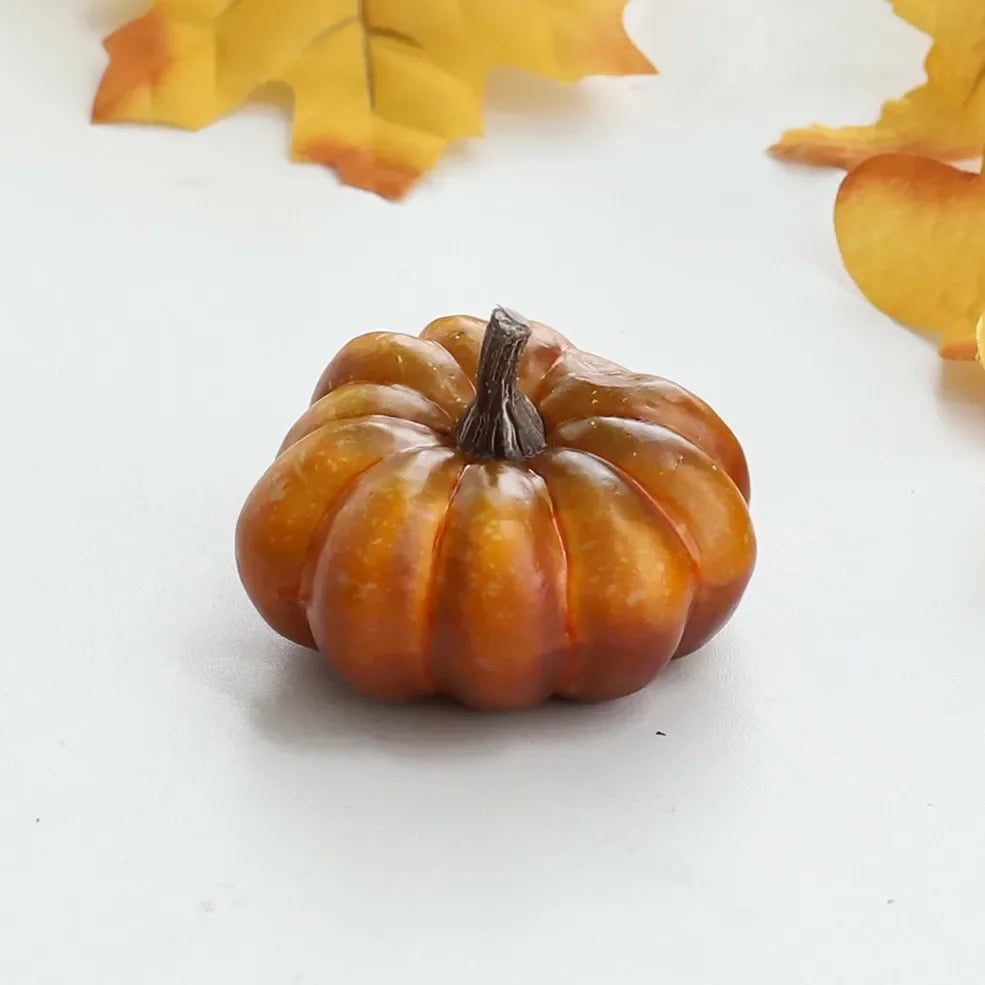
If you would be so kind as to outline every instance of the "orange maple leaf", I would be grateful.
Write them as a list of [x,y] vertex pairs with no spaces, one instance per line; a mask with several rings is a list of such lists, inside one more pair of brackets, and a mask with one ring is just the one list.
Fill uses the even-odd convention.
[[494,65],[512,65],[568,82],[589,75],[654,73],[653,66],[628,37],[621,22],[625,0],[160,0],[147,13],[111,34],[104,43],[111,59],[94,100],[93,121],[140,121],[200,129],[233,110],[266,83],[286,83],[294,92],[292,156],[334,167],[344,182],[397,199],[435,162],[449,140],[482,133],[482,96],[487,70]]

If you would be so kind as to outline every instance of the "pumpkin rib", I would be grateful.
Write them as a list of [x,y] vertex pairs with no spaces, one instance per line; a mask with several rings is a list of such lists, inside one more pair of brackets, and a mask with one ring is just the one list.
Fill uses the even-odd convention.
[[[384,385],[404,385],[437,404],[438,402],[411,383],[394,378],[394,366],[402,368],[406,362],[422,370],[419,379],[445,379],[450,376],[463,392],[453,393],[454,387],[443,394],[449,405],[461,410],[475,394],[474,382],[464,371],[448,350],[432,339],[400,332],[370,332],[352,339],[336,355],[322,373],[311,396],[310,405],[348,383],[374,383]],[[389,372],[377,375],[373,371],[381,367]],[[377,366],[377,358],[382,359],[383,367]],[[452,414],[444,405],[439,404],[447,413]],[[366,364],[373,368],[367,371]]]
[[[588,416],[611,416],[659,424],[675,432],[708,454],[725,469],[739,488],[746,502],[750,501],[748,463],[737,437],[720,416],[707,402],[685,387],[668,379],[650,374],[633,373],[614,363],[576,350],[571,365],[562,365],[550,375],[558,376],[538,398],[537,405],[549,433],[566,421]],[[666,417],[678,419],[677,425],[668,421]],[[690,429],[690,435],[678,428]]]
[[370,421],[387,422],[395,422],[401,424],[418,426],[441,438],[448,437],[450,432],[442,431],[425,424],[392,414],[373,413],[375,414],[362,414],[332,419],[308,432],[289,444],[284,445],[277,453],[275,460],[290,450],[300,441],[319,432],[323,429],[339,423],[361,423]]
[[570,452],[595,460],[607,469],[628,488],[663,521],[673,533],[689,560],[692,573],[692,595],[688,605],[687,615],[683,621],[681,636],[676,643],[673,651],[675,655],[686,633],[694,607],[701,593],[702,584],[700,560],[696,557],[693,545],[689,545],[687,536],[682,534],[679,526],[654,497],[635,480],[616,465],[600,456],[575,447],[559,446]]
[[455,365],[461,372],[463,377],[469,385],[471,394],[474,396],[476,391],[474,378],[462,365],[456,356],[445,346],[437,339],[421,336],[423,335],[409,335],[408,337],[422,341],[435,350],[443,356],[449,356]]
[[315,526],[310,539],[301,571],[301,579],[298,597],[298,601],[304,611],[305,617],[311,633],[310,618],[308,612],[313,575],[319,556],[327,541],[334,520],[351,493],[365,476],[392,456],[384,455],[375,462],[351,476],[341,488],[336,496],[326,507]]
[[[403,456],[418,452],[425,448],[441,447],[440,443],[418,445],[385,454],[371,464],[353,474],[340,488],[337,494],[325,508],[314,527],[308,546],[302,567],[298,598],[298,603],[304,611],[305,619],[311,633],[310,618],[307,611],[314,571],[321,553],[331,532],[332,525],[336,517],[356,487],[376,469],[396,456]],[[434,434],[432,430],[400,418],[403,424],[415,426]],[[334,422],[329,422],[323,427],[331,427]],[[344,419],[346,423],[356,419]]]
[[[745,495],[726,464],[710,450],[697,443],[693,438],[683,433],[669,424],[661,423],[639,416],[603,414],[604,415],[586,415],[578,417],[567,418],[559,422],[548,432],[547,437],[550,444],[554,445],[557,431],[569,424],[602,419],[632,421],[639,424],[665,430],[686,443],[706,458],[726,475],[735,486],[738,493],[745,499]],[[570,447],[563,444],[556,444],[557,447]]]
[[451,507],[457,493],[460,488],[465,475],[473,463],[464,461],[460,472],[450,492],[443,516],[437,527],[430,557],[431,562],[425,594],[426,602],[424,662],[424,675],[434,693],[445,693],[443,688],[439,687],[430,662],[431,647],[436,611],[435,591],[437,586],[442,548],[451,518]]
[[[699,452],[707,457],[717,466],[726,471],[724,464],[713,454],[696,443],[693,439],[667,424],[636,416],[609,414],[591,414],[567,418],[555,424],[547,434],[549,441],[553,444],[558,431],[567,425],[598,420],[629,421],[665,430],[684,441]],[[557,446],[568,447],[566,444]]]
[[569,447],[596,455],[637,485],[674,526],[695,561],[698,577],[697,594],[690,608],[688,625],[677,654],[692,651],[695,641],[706,642],[723,624],[721,617],[728,611],[755,564],[755,540],[746,503],[732,476],[703,451],[660,424],[601,417],[595,422],[581,420],[555,436],[556,447]]
[[573,662],[575,654],[574,640],[575,636],[572,620],[572,608],[570,594],[571,579],[570,574],[570,556],[558,515],[558,509],[548,481],[536,468],[536,459],[530,465],[531,471],[542,483],[550,510],[552,523],[556,534],[563,563],[564,579],[564,589],[563,593],[564,603],[563,617],[564,629],[564,641],[566,653],[560,681],[554,693],[560,693],[569,686],[573,673]]
[[[535,384],[526,389],[521,382],[521,387],[530,399],[536,406],[550,373],[559,362],[566,352],[574,348],[570,340],[543,323],[534,321],[529,323],[532,331],[531,340],[542,346],[556,346],[557,350],[556,354],[548,365],[540,369]],[[530,354],[529,345],[525,358],[531,362],[536,362],[537,357]],[[521,369],[521,380],[524,375]]]
[[383,383],[371,380],[357,380],[353,379],[339,385],[326,393],[319,399],[323,399],[335,393],[343,392],[352,387],[362,385],[372,385],[380,388],[405,392],[419,397],[430,404],[450,419],[450,415],[433,400],[414,387],[404,383],[393,382],[389,383]]
[[599,414],[566,419],[558,423],[547,435],[554,447],[570,447],[557,439],[557,432],[566,426],[595,420],[630,421],[641,426],[665,432],[682,441],[701,456],[708,460],[709,465],[721,471],[735,488],[736,492],[745,500],[745,494],[722,459],[687,435],[668,424],[638,417],[623,415]]
[[415,425],[426,429],[435,434],[443,434],[438,429],[414,420],[394,414],[390,414],[379,412],[372,412],[334,418],[315,428],[307,434],[316,433],[323,428],[339,422],[361,422],[369,420],[394,421],[404,424]]
[[[329,517],[313,571],[311,603],[313,637],[345,681],[384,698],[395,673],[404,682],[395,698],[425,697],[437,692],[428,667],[429,562],[433,562],[433,537],[424,542],[407,523],[405,513],[412,503],[420,502],[436,532],[445,517],[444,500],[466,463],[448,447],[410,448],[387,456],[355,479],[333,517]],[[363,570],[368,562],[371,566],[372,589],[357,621],[353,622],[351,612],[335,620],[331,605],[340,601],[326,580],[335,571]],[[372,541],[378,520],[371,505],[383,488],[397,493],[399,514],[390,518],[388,539]],[[393,564],[399,591],[410,591],[415,603],[412,610],[394,609],[393,584],[378,579],[378,563]],[[368,641],[378,666],[386,664],[390,669],[380,677],[359,666]],[[442,470],[446,473],[445,494],[435,498],[433,482]],[[413,560],[403,553],[407,534],[414,543]],[[382,627],[385,642],[372,641],[377,627]],[[362,575],[348,576],[349,584],[363,584]],[[392,628],[391,614],[401,628],[398,639]],[[404,483],[409,481],[419,487],[414,492]],[[364,676],[361,684],[353,677]]]
[[602,463],[615,474],[641,498],[650,504],[670,526],[688,556],[700,582],[701,565],[696,546],[687,531],[682,529],[683,524],[669,513],[664,505],[626,471],[600,455],[570,445],[558,445],[558,447],[590,457]]
[[545,390],[547,382],[552,372],[569,350],[562,348],[558,353],[555,359],[545,371],[540,379],[536,388],[529,396],[530,399],[539,410],[539,406],[542,400],[546,398],[556,388],[558,384]]
[[[237,521],[234,542],[238,569],[258,609],[277,631],[303,645],[313,646],[299,598],[301,580],[313,532],[337,495],[337,490],[347,485],[352,475],[397,450],[442,444],[433,431],[411,421],[393,422],[339,420],[329,423],[298,442],[271,463],[251,491]],[[296,631],[300,638],[284,627],[280,614],[297,622]]]
[[[572,579],[572,620],[575,631],[570,649],[574,673],[560,695],[571,700],[598,701],[629,694],[650,682],[674,656],[685,633],[696,586],[690,558],[653,505],[604,460],[573,448],[553,448],[534,467],[548,472],[547,481],[556,480],[562,527],[577,540],[569,545]],[[652,560],[657,555],[663,562],[655,567]],[[585,525],[591,515],[592,526]]]
[[[429,342],[433,342],[439,346],[452,357],[461,369],[466,378],[474,383],[475,371],[475,367],[469,367],[464,364],[462,360],[450,346],[440,337],[436,337],[424,333],[433,328],[433,323],[423,330],[419,337]],[[450,316],[453,318],[461,318],[467,316]],[[484,323],[480,323],[484,330]]]
[[569,384],[572,380],[588,382],[578,375],[579,366],[569,367],[565,372],[557,373],[557,379],[551,379],[564,359],[582,357],[600,363],[604,363],[610,371],[629,375],[631,371],[619,364],[595,355],[570,343],[566,346],[561,348],[556,357],[544,373],[536,391],[536,397],[530,397],[539,408],[541,402],[547,399],[556,391]]
[[[367,414],[329,420],[301,437],[296,441],[279,452],[275,460],[295,448],[299,443],[319,434],[325,430],[336,426],[369,422],[379,422],[383,424],[390,422],[395,422],[401,425],[421,430],[429,435],[436,436],[439,440],[435,443],[439,445],[445,444],[439,439],[444,435],[427,425],[405,418],[392,415],[376,414]],[[401,452],[422,446],[414,445],[407,449],[401,449]]]
[[472,381],[473,379],[468,370],[455,353],[441,342],[440,340],[434,339],[427,339],[438,345],[454,359],[456,363],[469,380]]
[[[454,424],[450,414],[433,400],[414,388],[405,384],[393,383],[380,383],[373,381],[351,381],[340,385],[311,403],[297,419],[285,436],[279,454],[308,434],[316,430],[318,426],[288,442],[298,427],[322,401],[327,400],[335,394],[343,394],[358,387],[375,387],[382,391],[393,391],[418,399],[432,408],[435,413],[446,420],[449,432]],[[428,427],[432,425],[393,413],[375,411],[367,413],[345,414],[330,418],[323,423],[328,423],[338,420],[352,420],[375,416],[384,417],[421,424]]]

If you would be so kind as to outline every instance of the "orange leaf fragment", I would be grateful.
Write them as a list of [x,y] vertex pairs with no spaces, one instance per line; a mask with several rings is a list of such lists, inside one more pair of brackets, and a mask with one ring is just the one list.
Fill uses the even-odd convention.
[[847,174],[840,187],[835,208],[835,227],[839,248],[847,270],[866,297],[882,311],[911,328],[940,337],[940,355],[952,359],[974,359],[976,352],[976,328],[985,309],[985,175],[962,170],[934,159],[901,154],[872,157]]
[[879,121],[869,126],[829,127],[817,125],[786,131],[769,151],[779,157],[811,164],[851,167],[878,153],[904,152],[953,161],[976,157],[985,143],[985,5],[981,0],[891,0],[895,13],[934,39],[925,61],[927,81],[901,98],[884,103]]
[[93,121],[137,121],[200,129],[232,111],[267,83],[286,83],[294,93],[292,152],[293,158],[334,167],[343,181],[396,200],[435,162],[449,140],[482,133],[482,92],[489,67],[508,64],[567,82],[589,75],[651,74],[656,70],[626,35],[621,18],[627,0],[158,0],[148,12],[110,35],[105,43],[110,60],[93,103]]

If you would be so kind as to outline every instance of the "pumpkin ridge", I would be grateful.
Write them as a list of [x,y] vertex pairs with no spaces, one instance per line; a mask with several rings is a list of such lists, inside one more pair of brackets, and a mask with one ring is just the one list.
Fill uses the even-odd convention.
[[[320,425],[288,447],[284,451],[289,451],[302,441],[307,441],[315,435],[320,435],[326,428],[341,427],[358,422],[378,420],[382,422],[396,421],[403,427],[418,430],[427,435],[435,435],[439,433],[427,425],[405,418],[396,417],[392,415],[378,414],[370,414],[351,417],[332,419]],[[419,447],[415,445],[399,451],[404,451]]]
[[438,350],[444,355],[449,356],[457,367],[461,370],[463,376],[469,385],[473,394],[475,393],[475,381],[474,377],[462,364],[450,349],[443,345],[439,340],[419,335],[410,336],[419,340]]
[[[658,422],[637,416],[625,415],[601,414],[567,418],[557,423],[548,433],[548,440],[552,447],[571,447],[562,443],[555,444],[554,439],[557,431],[566,425],[595,420],[628,421],[667,432],[684,442],[701,455],[707,458],[729,478],[741,493],[725,464],[720,458],[698,444],[692,438],[667,424]],[[573,450],[581,450],[572,447]]]
[[546,383],[551,373],[567,353],[567,349],[561,349],[555,359],[545,371],[538,383],[535,391],[529,395],[529,398],[538,409],[541,401],[547,397],[557,386],[545,390]]
[[435,605],[434,594],[437,583],[440,564],[442,560],[441,553],[451,518],[451,508],[466,473],[474,463],[463,461],[463,466],[450,492],[445,511],[436,530],[431,553],[431,565],[428,575],[428,581],[425,593],[426,603],[424,659],[424,675],[433,693],[445,693],[439,686],[430,664],[431,643],[435,618]]
[[[375,347],[396,350],[394,361],[400,367],[406,357],[412,359],[422,355],[419,349],[415,354],[415,347],[423,345],[426,351],[429,374],[445,383],[458,374],[465,385],[465,394],[455,394],[450,391],[443,394],[459,410],[458,403],[465,404],[469,395],[474,393],[474,382],[447,349],[431,339],[407,332],[367,332],[352,339],[339,349],[321,375],[312,394],[309,407],[323,397],[347,384],[356,383],[404,386],[441,407],[451,417],[453,413],[412,385],[393,378],[391,373],[375,376],[366,376],[365,361],[374,362]],[[338,376],[342,377],[335,383],[328,382]],[[359,351],[360,347],[369,348],[364,352]]]
[[[353,379],[341,384],[324,394],[319,400],[323,399],[334,393],[342,392],[351,387],[362,385],[371,385],[386,389],[399,391],[419,397],[435,408],[439,412],[453,422],[451,415],[431,398],[427,396],[414,387],[404,383],[391,382],[387,383],[371,380],[357,380]],[[309,407],[319,403],[317,399]],[[403,417],[398,420],[405,420]]]
[[425,424],[392,414],[374,413],[370,414],[361,414],[345,417],[334,418],[320,425],[288,444],[283,445],[278,451],[275,460],[293,448],[298,443],[334,425],[369,422],[378,422],[382,423],[395,422],[403,426],[418,428],[438,438],[437,444],[442,444],[441,438],[447,437],[447,433]]
[[685,551],[689,556],[696,571],[700,574],[700,560],[697,547],[679,519],[675,519],[671,512],[654,495],[622,468],[600,455],[574,446],[559,445],[567,450],[593,458],[603,464],[646,501],[664,518],[673,530]]
[[385,455],[348,479],[325,509],[318,521],[310,538],[301,572],[300,584],[298,592],[298,603],[304,611],[309,630],[311,633],[310,619],[307,612],[314,568],[318,557],[331,531],[332,523],[347,498],[361,479],[390,457]]
[[[689,559],[693,577],[692,597],[688,606],[688,614],[682,626],[682,639],[687,627],[695,604],[701,593],[702,583],[701,566],[696,547],[686,532],[682,532],[682,526],[652,494],[631,476],[618,466],[599,455],[576,447],[564,445],[565,450],[593,459],[604,466],[658,515],[667,524]],[[681,644],[679,639],[674,651]]]
[[428,337],[422,335],[418,337],[424,341],[432,343],[437,346],[450,356],[460,368],[463,374],[472,386],[474,393],[475,387],[474,371],[468,369],[450,348],[439,339]]
[[555,530],[563,562],[564,578],[564,606],[563,617],[566,655],[559,685],[554,689],[555,693],[561,693],[569,686],[572,675],[572,667],[575,648],[574,643],[575,637],[571,617],[572,609],[570,597],[570,561],[568,549],[558,515],[557,505],[546,477],[536,470],[536,465],[531,463],[531,471],[542,483],[550,510],[552,523]]
[[[358,471],[344,483],[337,494],[327,506],[316,524],[307,548],[305,559],[302,569],[298,594],[298,603],[305,612],[305,618],[311,634],[310,620],[307,610],[314,570],[319,556],[331,532],[332,525],[336,517],[355,488],[379,466],[397,456],[403,456],[418,452],[423,448],[441,447],[439,442],[432,445],[427,444],[417,445],[384,455],[367,467]],[[415,425],[433,434],[434,432],[421,425]],[[324,426],[329,427],[334,422],[330,422]],[[406,425],[415,422],[404,421]]]

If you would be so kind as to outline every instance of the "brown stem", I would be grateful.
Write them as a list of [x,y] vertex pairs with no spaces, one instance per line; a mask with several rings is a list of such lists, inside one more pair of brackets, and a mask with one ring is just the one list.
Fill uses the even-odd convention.
[[492,313],[484,334],[476,376],[476,396],[459,419],[456,429],[456,439],[459,450],[467,456],[478,458],[492,458],[521,461],[539,454],[546,446],[544,426],[539,414],[530,399],[518,389],[518,372],[520,359],[531,333],[530,325],[522,316],[498,306]]

